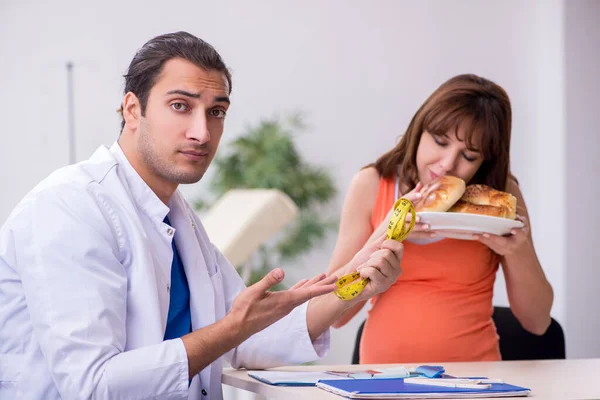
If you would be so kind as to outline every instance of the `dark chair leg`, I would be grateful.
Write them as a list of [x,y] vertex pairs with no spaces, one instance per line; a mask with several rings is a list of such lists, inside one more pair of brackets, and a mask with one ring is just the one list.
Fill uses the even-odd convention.
[[352,359],[352,364],[360,364],[360,343],[364,327],[366,321],[362,321],[364,322],[359,326],[356,337]]

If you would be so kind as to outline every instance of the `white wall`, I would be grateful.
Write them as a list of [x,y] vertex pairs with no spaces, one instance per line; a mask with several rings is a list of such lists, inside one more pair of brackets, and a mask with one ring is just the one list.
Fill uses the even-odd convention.
[[567,240],[567,262],[565,266],[566,284],[566,317],[567,325],[570,329],[567,342],[569,357],[598,357],[600,353],[600,314],[597,310],[600,298],[598,287],[600,280],[600,250],[595,229],[600,221],[600,211],[598,207],[600,192],[597,181],[600,170],[600,158],[598,154],[600,143],[599,113],[600,109],[600,2],[589,0],[566,2],[565,19],[567,28],[566,33],[566,106],[567,200],[568,218],[566,218]]
[[[186,0],[150,5],[146,2],[106,0],[85,8],[80,1],[41,2],[5,0],[0,3],[0,158],[0,221],[4,221],[13,206],[38,181],[68,160],[65,62],[75,62],[77,154],[79,160],[87,157],[101,143],[109,144],[117,138],[119,121],[115,112],[120,100],[122,85],[121,77],[136,49],[154,35],[175,30],[187,30],[209,41],[219,50],[233,70],[234,88],[223,147],[249,124],[276,113],[297,110],[306,112],[312,129],[298,139],[299,147],[309,161],[330,167],[340,188],[333,209],[339,209],[352,174],[393,145],[420,104],[441,82],[458,73],[473,72],[495,80],[510,93],[514,111],[512,152],[513,170],[520,180],[530,213],[536,247],[543,266],[556,292],[553,316],[565,323],[566,222],[565,193],[565,175],[563,2],[558,0],[504,1],[350,1],[336,0],[199,2]],[[326,270],[334,242],[333,236],[289,271],[297,279]],[[356,327],[362,321],[358,319],[344,328],[333,332],[333,348],[323,363],[349,363]],[[206,188],[206,181],[182,189],[190,200]],[[496,286],[496,304],[508,304],[501,279]],[[575,323],[568,327],[569,333],[587,329]]]

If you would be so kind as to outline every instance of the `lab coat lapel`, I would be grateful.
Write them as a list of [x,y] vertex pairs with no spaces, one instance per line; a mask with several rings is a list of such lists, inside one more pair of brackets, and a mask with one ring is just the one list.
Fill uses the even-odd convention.
[[184,266],[190,290],[190,303],[192,326],[194,330],[201,328],[214,323],[216,319],[215,312],[215,292],[212,282],[208,263],[212,258],[209,254],[204,254],[195,231],[195,227],[187,208],[185,202],[180,193],[176,192],[171,203],[170,220],[176,229],[175,238],[177,247]]
[[[179,192],[175,192],[170,205],[171,210],[169,214],[171,222],[176,229],[175,236],[177,248],[184,266],[190,291],[190,305],[192,324],[192,330],[196,330],[216,322],[215,294],[207,263],[212,258],[203,253],[198,237],[195,231],[196,229],[185,201]],[[221,367],[217,360],[200,372],[200,386],[205,387],[212,387],[211,392],[218,389],[219,385],[211,386],[214,380],[213,371],[221,371]]]
[[148,243],[151,256],[152,256],[155,274],[155,281],[161,325],[161,331],[163,335],[166,330],[166,326],[168,317],[168,311],[170,303],[171,269],[172,268],[173,254],[170,244],[157,242],[166,240],[162,237],[158,237],[154,240],[149,240]]

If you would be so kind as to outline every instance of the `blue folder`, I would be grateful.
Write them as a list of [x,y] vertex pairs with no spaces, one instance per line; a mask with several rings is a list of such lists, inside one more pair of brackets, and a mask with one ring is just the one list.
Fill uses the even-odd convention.
[[342,396],[355,399],[378,398],[401,398],[405,397],[414,398],[474,398],[497,397],[507,397],[526,396],[530,393],[529,389],[504,383],[502,384],[492,384],[492,387],[488,389],[469,389],[404,383],[404,379],[390,379],[380,380],[363,379],[359,380],[320,380],[315,386]]

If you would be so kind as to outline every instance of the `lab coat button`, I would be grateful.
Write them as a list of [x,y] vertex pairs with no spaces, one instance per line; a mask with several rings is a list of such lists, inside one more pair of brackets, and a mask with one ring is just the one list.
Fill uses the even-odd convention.
[[202,389],[202,392],[201,392],[203,396],[207,396],[207,391],[204,389]]

